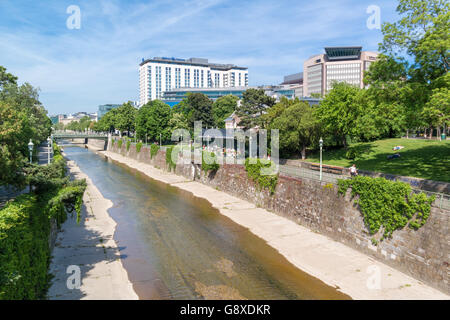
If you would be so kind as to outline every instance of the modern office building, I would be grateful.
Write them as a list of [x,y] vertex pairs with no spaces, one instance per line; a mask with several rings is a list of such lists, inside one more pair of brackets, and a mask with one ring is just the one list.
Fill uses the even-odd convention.
[[367,70],[372,62],[376,61],[378,53],[369,51],[362,51],[362,47],[326,47],[324,54],[315,55],[306,60],[303,65],[303,96],[310,96],[316,94],[325,95],[332,87],[334,81],[338,82],[342,81],[364,88],[363,79],[364,71]]
[[159,57],[154,57],[156,58],[144,60],[140,63],[139,72],[139,81],[140,93],[139,104],[142,105],[151,100],[162,99],[165,92],[185,88],[203,89],[214,88],[223,88],[248,87],[248,68],[244,67],[240,67],[230,64],[225,64],[209,63],[207,59],[197,58],[183,59]]
[[300,98],[304,96],[303,93],[303,72],[299,72],[301,73],[297,73],[285,76],[283,82],[279,85],[284,87],[287,89],[294,90],[294,97],[298,97]]
[[100,120],[102,116],[103,116],[109,111],[120,106],[120,104],[104,104],[106,105],[102,105],[98,106],[98,110],[97,114],[98,116],[98,120]]

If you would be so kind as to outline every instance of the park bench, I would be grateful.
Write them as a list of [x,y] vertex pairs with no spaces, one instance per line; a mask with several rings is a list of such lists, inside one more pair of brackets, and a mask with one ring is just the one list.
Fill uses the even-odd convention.
[[[345,168],[336,166],[326,165],[322,164],[322,171],[328,173],[337,174],[341,175],[345,173],[344,172]],[[310,167],[311,170],[320,171],[320,164],[312,163],[311,162]]]

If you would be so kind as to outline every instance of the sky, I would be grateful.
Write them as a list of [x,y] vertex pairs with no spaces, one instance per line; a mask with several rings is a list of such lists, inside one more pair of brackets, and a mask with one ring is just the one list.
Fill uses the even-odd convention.
[[[89,0],[84,1],[68,0],[0,0],[0,64],[19,77],[19,83],[28,82],[40,89],[40,99],[51,115],[73,113],[81,111],[96,112],[99,104],[115,103],[119,104],[129,100],[137,102],[139,95],[139,64],[142,59],[161,56],[183,58],[197,57],[206,58],[211,62],[233,64],[249,68],[249,86],[281,83],[285,75],[303,71],[303,61],[312,55],[323,53],[326,46],[362,46],[363,50],[376,51],[383,37],[380,29],[366,27],[371,14],[366,11],[370,5],[379,6],[381,22],[392,22],[398,19],[395,9],[398,1],[388,0],[318,0],[314,1],[254,0]],[[80,7],[80,29],[69,29],[66,22],[73,14],[66,11],[71,4]]]

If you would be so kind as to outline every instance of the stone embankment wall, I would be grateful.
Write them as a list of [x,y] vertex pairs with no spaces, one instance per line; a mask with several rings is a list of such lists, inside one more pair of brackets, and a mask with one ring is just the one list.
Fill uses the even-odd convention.
[[[178,164],[174,173],[184,176],[188,179],[200,181],[205,184],[232,195],[248,201],[294,221],[315,231],[354,248],[445,292],[450,293],[448,280],[450,244],[449,222],[450,212],[434,207],[427,222],[423,227],[416,231],[407,227],[394,233],[392,239],[385,239],[376,246],[372,245],[371,238],[365,227],[361,213],[352,200],[349,193],[344,197],[338,194],[336,186],[314,180],[294,178],[280,175],[275,193],[271,196],[268,190],[258,190],[254,182],[249,179],[244,167],[239,165],[222,165],[217,172],[206,174],[202,172],[199,165],[187,164]],[[161,151],[151,160],[149,148],[143,147],[138,154],[133,144],[127,152],[125,142],[118,151],[117,142],[114,146],[110,144],[108,150],[119,153],[130,158],[149,164],[161,169],[166,170],[165,152]]]

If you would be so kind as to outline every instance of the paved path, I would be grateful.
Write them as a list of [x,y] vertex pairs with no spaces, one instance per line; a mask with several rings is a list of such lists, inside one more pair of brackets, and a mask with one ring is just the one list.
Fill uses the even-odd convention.
[[[76,217],[71,218],[69,214],[68,220],[62,225],[62,230],[58,235],[52,255],[53,257],[50,268],[50,273],[54,275],[48,294],[49,299],[67,300],[92,299],[113,300],[124,299],[138,299],[120,259],[120,253],[113,236],[116,224],[113,219],[108,216],[107,209],[112,206],[111,201],[104,199],[99,191],[85,174],[80,171],[73,161],[67,161],[70,172],[77,178],[87,178],[88,186],[84,196],[83,219],[78,226],[76,222]],[[67,268],[72,265],[79,266],[81,273],[81,286],[77,289],[68,289],[67,280],[74,273],[66,274]]]
[[[206,199],[224,215],[241,225],[247,228],[256,235],[267,241],[269,245],[276,249],[294,265],[302,270],[349,295],[354,299],[450,299],[449,296],[415,279],[368,256],[318,233],[312,231],[285,218],[260,208],[251,203],[197,182],[186,181],[186,178],[165,172],[150,165],[139,162],[116,153],[107,151],[103,153],[113,160],[117,161],[137,170],[154,179],[162,181],[192,193],[196,196]],[[379,288],[376,282],[379,277]]]

